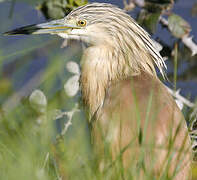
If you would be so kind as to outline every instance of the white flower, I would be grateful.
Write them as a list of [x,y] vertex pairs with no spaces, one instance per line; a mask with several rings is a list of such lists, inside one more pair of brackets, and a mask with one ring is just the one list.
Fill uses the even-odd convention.
[[71,73],[78,75],[80,74],[80,71],[79,66],[76,62],[72,61],[69,61],[66,65],[66,69]]

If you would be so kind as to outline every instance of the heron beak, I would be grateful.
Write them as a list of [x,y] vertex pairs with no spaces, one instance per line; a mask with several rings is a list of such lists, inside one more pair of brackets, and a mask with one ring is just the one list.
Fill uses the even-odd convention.
[[66,24],[66,20],[65,19],[61,19],[59,20],[54,20],[50,22],[46,23],[30,25],[15,29],[11,31],[5,32],[4,35],[21,35],[38,34],[52,34],[65,33],[69,33],[69,30],[73,29],[77,29],[81,28],[76,25],[70,24]]

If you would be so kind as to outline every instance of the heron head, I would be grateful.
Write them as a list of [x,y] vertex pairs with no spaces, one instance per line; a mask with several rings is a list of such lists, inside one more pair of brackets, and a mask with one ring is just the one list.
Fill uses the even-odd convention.
[[103,43],[103,41],[108,42],[112,42],[113,38],[113,34],[119,33],[122,25],[126,27],[128,26],[124,23],[128,23],[125,18],[129,18],[129,16],[122,10],[113,5],[105,3],[93,3],[78,8],[74,10],[63,19],[55,20],[45,23],[30,25],[15,29],[11,31],[4,33],[6,35],[30,34],[56,34],[64,38],[73,39],[78,39],[86,42],[90,44],[94,44]]
[[[151,74],[156,75],[154,66],[154,62],[156,64],[163,76],[164,75],[163,68],[165,64],[156,46],[154,41],[150,38],[149,34],[142,28],[127,14],[121,9],[113,5],[106,3],[93,3],[83,6],[79,7],[74,10],[63,19],[55,20],[45,23],[27,26],[16,29],[15,30],[4,33],[8,35],[27,34],[42,34],[46,33],[51,34],[56,34],[64,38],[69,39],[77,39],[86,42],[89,46],[93,45],[100,45],[104,46],[107,51],[106,57],[111,56],[117,60],[117,64],[122,59],[123,68],[117,67],[122,70],[125,69],[125,66],[129,66],[133,74],[138,74],[141,70],[149,72]],[[109,58],[105,58],[106,60],[110,60]]]

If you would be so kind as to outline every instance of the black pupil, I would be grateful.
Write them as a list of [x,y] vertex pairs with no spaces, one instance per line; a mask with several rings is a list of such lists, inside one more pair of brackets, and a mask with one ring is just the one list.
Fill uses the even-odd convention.
[[84,25],[84,22],[82,21],[79,23],[82,25]]

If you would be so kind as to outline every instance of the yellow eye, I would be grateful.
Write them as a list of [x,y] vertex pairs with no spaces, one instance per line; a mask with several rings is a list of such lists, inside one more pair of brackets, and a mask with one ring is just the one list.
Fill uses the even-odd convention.
[[79,20],[77,23],[77,25],[83,27],[87,25],[85,24],[87,24],[85,20]]

